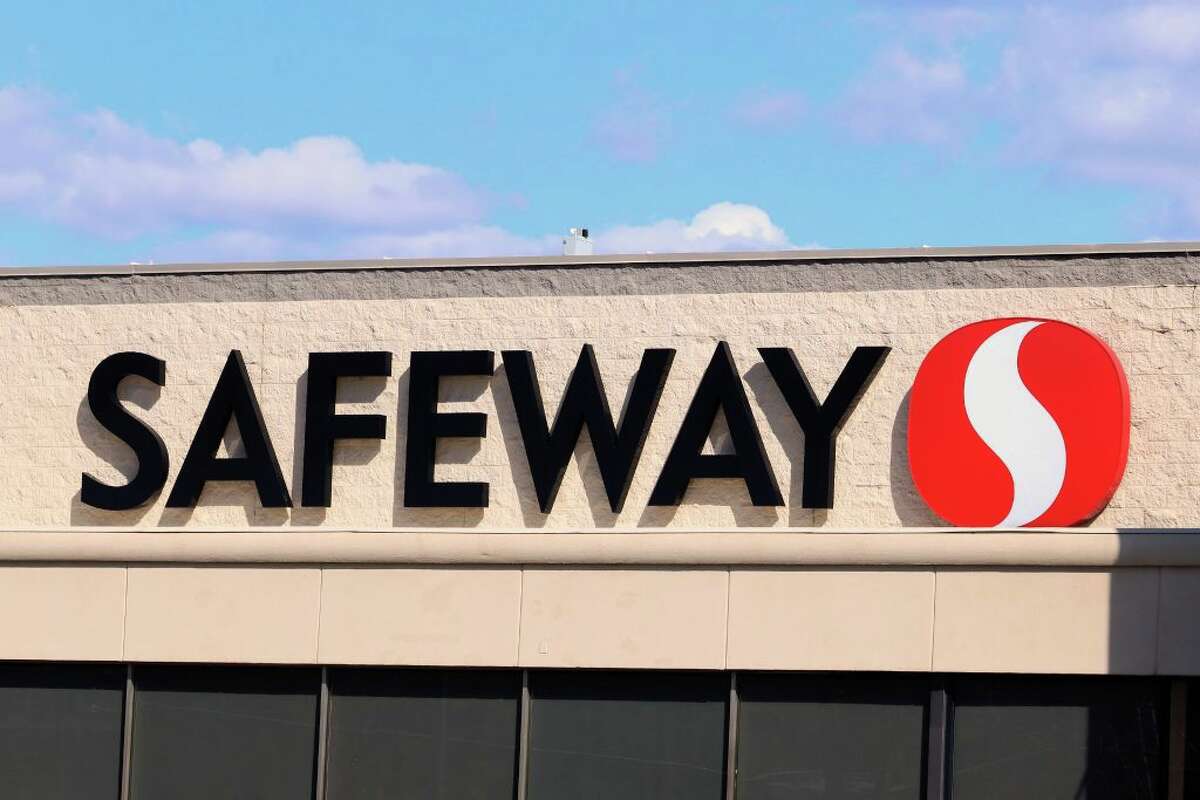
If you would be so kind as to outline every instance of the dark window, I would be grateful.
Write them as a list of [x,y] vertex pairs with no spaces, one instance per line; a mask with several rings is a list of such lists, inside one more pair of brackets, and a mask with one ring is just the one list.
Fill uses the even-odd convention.
[[639,799],[719,800],[723,795],[728,675],[716,673],[626,673],[581,671],[536,673],[530,675],[532,700],[529,763],[529,800],[584,800]]
[[985,800],[1029,799],[1147,800],[1163,797],[1166,705],[1163,683],[1149,680],[1116,678],[1013,678],[984,676],[955,680],[953,686],[951,785],[955,800]]
[[774,800],[778,798],[884,798],[900,800],[921,798],[929,683],[918,679],[846,675],[822,676],[807,674],[743,674],[738,674],[739,700],[737,755],[737,795],[740,800]]
[[119,795],[120,765],[125,667],[38,664],[3,666],[0,675],[0,797],[34,800],[115,800]]
[[1194,679],[1187,682],[1186,712],[1184,718],[1184,734],[1186,743],[1184,747],[1184,774],[1183,779],[1184,797],[1188,800],[1200,800],[1200,681]]
[[511,800],[515,790],[517,741],[519,728],[520,673],[507,671],[348,669],[329,672],[331,695],[327,783],[329,800],[359,800],[408,797],[447,800]]
[[131,787],[133,800],[308,800],[313,796],[319,680],[318,670],[215,667],[192,668],[140,667],[135,670],[135,689]]

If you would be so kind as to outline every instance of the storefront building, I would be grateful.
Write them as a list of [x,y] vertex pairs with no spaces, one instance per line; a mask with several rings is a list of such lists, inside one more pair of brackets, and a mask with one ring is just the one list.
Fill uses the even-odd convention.
[[1120,246],[176,266],[12,270],[0,276],[0,419],[5,453],[0,478],[0,769],[6,797],[67,799],[648,798],[1200,798],[1200,539],[1193,529],[1200,514],[1200,259],[1187,244]]

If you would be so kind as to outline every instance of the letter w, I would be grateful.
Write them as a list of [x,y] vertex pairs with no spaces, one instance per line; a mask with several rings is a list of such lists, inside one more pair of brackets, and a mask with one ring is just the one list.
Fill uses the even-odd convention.
[[551,430],[548,426],[532,353],[528,351],[503,351],[502,356],[516,414],[541,511],[546,514],[551,510],[568,463],[585,425],[588,430],[612,512],[619,512],[622,508],[675,354],[674,349],[649,349],[644,352],[629,398],[619,423],[615,426],[592,347],[584,344],[560,404]]

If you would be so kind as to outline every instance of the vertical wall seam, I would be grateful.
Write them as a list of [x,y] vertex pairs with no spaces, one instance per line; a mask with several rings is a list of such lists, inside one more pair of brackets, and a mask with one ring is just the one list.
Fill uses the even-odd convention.
[[321,629],[324,597],[323,592],[323,583],[326,566],[322,565],[318,570],[318,591],[316,609],[315,640],[314,645],[314,660],[316,664],[322,664],[321,643]]
[[934,671],[936,647],[937,592],[940,570],[934,569],[932,572],[932,579],[933,583],[931,600],[930,637],[930,641],[928,671]]
[[517,625],[515,651],[512,664],[518,667],[523,666],[521,663],[521,656],[523,640],[524,597],[526,568],[523,565],[519,570],[520,579],[519,583],[517,613]]
[[128,633],[128,614],[130,602],[129,590],[130,584],[130,564],[124,564],[122,570],[124,580],[123,589],[123,605],[120,654],[123,661],[128,659],[127,647]]
[[725,571],[726,577],[726,591],[724,621],[724,643],[722,663],[722,669],[729,669],[730,656],[729,651],[731,616],[732,592],[732,577],[733,569],[728,567]]

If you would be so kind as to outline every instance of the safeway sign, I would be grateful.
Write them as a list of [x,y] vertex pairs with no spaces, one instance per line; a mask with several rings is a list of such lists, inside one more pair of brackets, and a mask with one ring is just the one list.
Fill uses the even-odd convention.
[[[917,488],[932,510],[953,524],[963,526],[1060,526],[1085,522],[1105,507],[1121,479],[1129,446],[1129,387],[1116,356],[1098,336],[1066,323],[1037,319],[998,319],[970,324],[947,336],[927,354],[912,388],[908,436],[909,462]],[[624,506],[676,352],[669,348],[645,350],[621,412],[615,421],[592,347],[584,344],[552,421],[547,416],[532,351],[504,351],[501,356],[534,490],[543,513],[552,510],[563,474],[586,427],[610,506],[615,513]],[[753,505],[780,506],[784,501],[731,348],[721,341],[699,381],[649,495],[650,506],[682,504],[693,481],[714,478],[740,479]],[[167,507],[195,506],[209,482],[252,481],[264,508],[294,505],[242,355],[233,349],[216,384],[167,497]],[[488,417],[481,413],[439,411],[438,382],[449,375],[491,379],[497,366],[493,350],[415,351],[410,355],[403,486],[397,486],[406,507],[482,508],[490,504],[487,482],[434,480],[438,439],[488,436]],[[802,507],[833,507],[837,437],[890,354],[887,346],[858,346],[823,399],[817,397],[792,349],[760,347],[759,355],[803,434]],[[126,378],[167,386],[167,363],[144,352],[120,352],[106,358],[92,371],[87,403],[96,420],[135,451],[139,468],[127,483],[113,486],[84,473],[80,500],[98,509],[125,510],[151,503],[166,487],[172,460],[160,435],[120,403],[117,389]],[[392,353],[380,351],[309,353],[299,505],[329,507],[337,441],[387,438],[387,418],[380,414],[338,414],[336,399],[339,379],[392,376]],[[708,453],[704,447],[718,414],[727,421],[732,452]],[[232,423],[241,432],[243,454],[220,456],[221,441]]]

